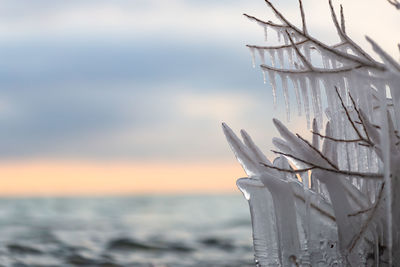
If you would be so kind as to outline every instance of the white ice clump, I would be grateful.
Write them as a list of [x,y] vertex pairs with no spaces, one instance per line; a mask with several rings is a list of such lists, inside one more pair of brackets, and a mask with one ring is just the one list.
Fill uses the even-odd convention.
[[[277,156],[272,162],[268,160],[246,132],[242,129],[240,138],[224,123],[223,131],[236,157],[249,177],[240,179],[236,182],[249,204],[252,221],[255,258],[258,266],[400,266],[400,192],[400,71],[400,65],[371,39],[367,39],[383,63],[376,61],[351,40],[345,32],[343,12],[338,20],[331,1],[329,1],[333,21],[341,41],[335,45],[327,45],[309,35],[305,27],[304,12],[300,4],[304,29],[299,29],[289,21],[267,0],[266,1],[282,24],[267,22],[245,15],[263,27],[267,40],[267,31],[273,30],[284,44],[272,47],[249,46],[252,56],[253,65],[255,65],[255,49],[261,58],[264,81],[269,80],[275,105],[277,88],[276,77],[280,77],[288,119],[290,115],[289,93],[293,87],[300,116],[303,108],[307,123],[307,128],[313,131],[312,142],[292,133],[278,120],[274,119],[274,124],[282,138],[273,138]],[[268,66],[264,60],[265,51],[271,57]],[[313,115],[310,109],[310,101],[312,106]]]

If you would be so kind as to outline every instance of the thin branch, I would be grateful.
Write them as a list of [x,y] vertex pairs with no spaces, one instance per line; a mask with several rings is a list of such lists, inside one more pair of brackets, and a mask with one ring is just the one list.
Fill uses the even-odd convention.
[[334,45],[332,45],[332,48],[337,48],[347,44],[349,43],[347,41],[343,41],[341,42],[340,42]]
[[290,26],[286,25],[277,24],[270,21],[266,21],[268,22],[259,19],[253,16],[249,15],[245,13],[243,15],[247,17],[247,18],[255,21],[261,24],[263,24],[271,27],[278,28],[291,28]]
[[373,206],[371,207],[370,207],[366,209],[361,210],[354,213],[349,214],[346,216],[350,217],[357,216],[361,214],[365,213],[373,209],[375,207]]
[[363,146],[367,147],[371,147],[371,145],[369,144],[359,143],[357,144]]
[[299,4],[301,15],[303,30],[303,32],[306,36],[308,33],[306,25],[305,15],[303,6],[302,1],[303,0],[299,0]]
[[393,5],[396,9],[400,9],[400,2],[396,0],[387,0],[389,3]]
[[326,69],[313,67],[313,69],[311,70],[300,70],[282,69],[273,67],[263,64],[259,66],[264,69],[274,71],[280,73],[304,74],[308,73],[327,74],[335,74],[347,72],[364,67],[365,66],[359,65],[354,67],[330,69]]
[[297,157],[290,154],[274,150],[272,150],[270,151],[276,154],[281,155],[292,158],[293,159],[308,165],[316,167],[315,166],[315,165],[309,162]]
[[354,248],[355,247],[362,236],[367,229],[369,224],[372,220],[374,215],[381,200],[383,195],[383,191],[385,183],[383,181],[379,192],[378,197],[368,217],[363,224],[359,232],[356,236],[354,236],[350,244],[349,249],[350,254]]
[[332,18],[333,21],[336,29],[340,38],[345,41],[346,37],[339,25],[339,24],[334,8],[331,0],[329,0],[329,5]]
[[347,176],[360,177],[374,179],[381,179],[383,178],[383,174],[377,173],[372,173],[356,172],[344,170],[340,170],[332,169],[313,164],[313,163],[303,160],[293,155],[277,151],[272,150],[272,152],[288,157],[292,158],[299,161],[311,166],[310,168],[299,169],[297,170],[293,170],[281,168],[263,163],[264,162],[260,162],[260,164],[264,165],[266,167],[274,169],[281,171],[295,174],[304,172],[315,169],[319,169],[325,171],[339,174]]
[[384,65],[375,61],[368,61],[356,56],[342,52],[328,46],[316,39],[307,34],[308,35],[305,34],[299,29],[288,21],[275,7],[269,0],[264,0],[267,4],[279,18],[279,19],[287,25],[287,27],[291,29],[297,33],[305,38],[310,39],[314,44],[335,55],[344,59],[352,61],[359,64],[380,70],[384,70],[386,69]]
[[[381,127],[377,125],[373,124],[371,124],[371,126],[377,129],[381,129]],[[353,121],[356,123],[361,125],[362,123],[363,122],[357,121]],[[397,131],[394,132],[397,133]]]
[[346,35],[345,25],[345,21],[343,7],[344,6],[340,5],[340,9],[341,21],[341,28],[342,32]]
[[338,96],[340,100],[342,106],[349,121],[355,131],[360,139],[362,139],[362,140],[370,145],[373,145],[371,141],[364,138],[359,131],[353,120],[352,120],[349,112],[345,105],[343,100],[338,90],[337,86],[335,86],[335,89]]
[[359,139],[339,139],[324,135],[321,134],[317,132],[311,131],[311,133],[320,137],[326,139],[336,142],[341,142],[350,143],[363,141],[365,140]]
[[382,49],[377,43],[367,36],[366,37],[367,41],[371,44],[373,49],[382,59],[383,60],[388,63],[398,71],[400,72],[400,64],[396,62],[393,58]]
[[304,56],[299,50],[295,44],[288,31],[286,29],[286,33],[289,39],[292,46],[295,50],[297,54],[300,58],[304,65],[310,70],[314,71],[314,69],[312,65]]
[[[289,48],[293,48],[292,44],[273,46],[267,46],[251,45],[247,44],[246,47],[251,48],[257,49],[272,50],[276,50]],[[332,45],[333,48],[337,48],[345,45],[348,44],[346,41],[344,42],[340,42],[334,45]],[[308,39],[304,39],[306,40],[299,41],[295,43],[296,46],[301,45],[308,42],[310,42],[312,41]]]
[[[265,46],[249,45],[245,45],[249,48],[261,49],[268,50],[276,50],[288,48],[292,48],[294,46],[290,44],[286,45],[274,46]],[[299,45],[303,44],[310,41],[311,40],[305,40],[294,43],[296,46]]]
[[303,138],[298,134],[296,134],[297,137],[305,143],[314,151],[324,160],[332,167],[337,170],[340,169],[333,163],[324,155],[316,148],[305,139]]
[[314,169],[316,168],[314,167],[307,168],[294,170],[292,169],[286,169],[277,167],[272,165],[266,164],[262,162],[260,162],[260,164],[268,168],[274,169],[283,172],[295,174],[307,172]]
[[354,108],[361,123],[359,124],[361,124],[366,135],[368,141],[372,143],[367,130],[366,127],[365,123],[358,108],[357,107],[356,103],[355,102],[355,101],[350,93],[349,92],[349,96],[352,102]]
[[[351,46],[361,55],[366,59],[371,62],[374,62],[374,60],[363,50],[345,34],[345,32],[340,28],[339,23],[336,16],[332,2],[332,0],[329,0],[329,4],[332,16],[332,19],[334,23],[337,30],[338,34],[343,41],[345,40],[348,41]],[[344,26],[344,22],[343,9],[341,5],[342,26]]]
[[[310,203],[310,207],[314,208],[316,210],[333,221],[334,223],[336,220],[336,218],[331,214],[322,209],[317,205],[313,203]],[[298,194],[294,193],[294,196],[299,199],[303,202],[305,203],[306,201],[303,196],[302,196]]]

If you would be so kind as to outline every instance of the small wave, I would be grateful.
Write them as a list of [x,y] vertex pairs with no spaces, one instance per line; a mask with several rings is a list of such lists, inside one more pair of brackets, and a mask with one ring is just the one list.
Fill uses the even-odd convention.
[[120,265],[109,259],[101,259],[99,260],[95,259],[91,259],[87,257],[78,254],[74,254],[69,256],[66,258],[66,263],[71,264],[77,266],[86,266],[113,267],[122,267],[122,265]]
[[235,245],[234,245],[232,240],[226,239],[222,239],[214,237],[209,237],[200,240],[200,243],[207,246],[208,247],[216,247],[225,250],[231,250],[235,249]]
[[44,253],[38,249],[29,246],[18,244],[8,244],[7,247],[8,251],[15,254],[27,254],[40,255]]
[[169,243],[151,244],[146,242],[134,240],[129,238],[119,238],[117,239],[111,240],[108,244],[107,248],[111,250],[126,250],[133,251],[137,250],[156,251],[163,251],[184,252],[191,252],[195,250],[190,247],[183,244],[175,243]]

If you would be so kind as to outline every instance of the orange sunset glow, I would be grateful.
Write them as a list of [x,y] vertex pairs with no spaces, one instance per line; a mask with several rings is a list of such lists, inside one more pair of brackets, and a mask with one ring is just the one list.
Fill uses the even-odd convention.
[[22,196],[49,195],[98,195],[162,193],[184,193],[223,192],[227,193],[236,192],[235,179],[245,175],[239,164],[233,163],[188,163],[184,164],[172,163],[120,162],[116,163],[110,162],[79,162],[57,161],[30,161],[28,162],[11,162],[0,164],[0,195],[18,195]]

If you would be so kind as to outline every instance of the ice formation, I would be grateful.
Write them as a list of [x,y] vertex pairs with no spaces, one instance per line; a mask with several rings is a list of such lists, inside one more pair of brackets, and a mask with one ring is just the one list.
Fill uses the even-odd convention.
[[[282,138],[273,138],[277,156],[272,163],[264,155],[245,131],[241,131],[241,139],[224,123],[223,130],[232,150],[248,176],[237,181],[238,186],[249,203],[252,222],[255,259],[258,266],[400,266],[400,146],[400,65],[371,39],[367,38],[382,62],[375,60],[358,46],[346,33],[342,6],[339,20],[330,0],[329,5],[333,21],[340,39],[339,44],[327,45],[309,35],[306,27],[304,11],[300,0],[300,8],[303,25],[300,29],[285,18],[270,1],[266,0],[267,5],[273,10],[280,23],[264,21],[249,15],[244,15],[264,29],[266,39],[274,30],[283,44],[276,46],[266,46],[248,45],[254,58],[257,54],[261,56],[264,79],[268,79],[272,88],[273,97],[276,104],[277,79],[281,81],[288,118],[290,113],[288,91],[294,89],[299,115],[303,109],[308,123],[307,127],[313,131],[312,142],[292,133],[279,121],[274,118],[274,123]],[[268,65],[264,57],[265,53],[269,54],[270,60]],[[396,7],[400,6],[396,0],[389,0]]]

